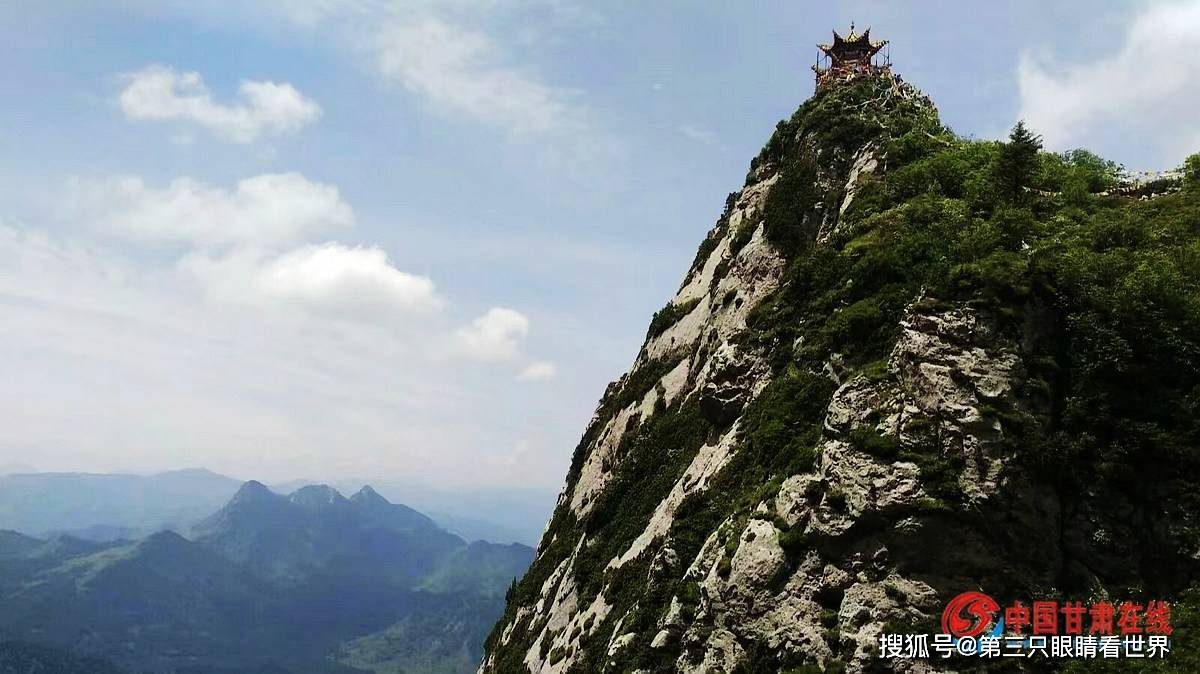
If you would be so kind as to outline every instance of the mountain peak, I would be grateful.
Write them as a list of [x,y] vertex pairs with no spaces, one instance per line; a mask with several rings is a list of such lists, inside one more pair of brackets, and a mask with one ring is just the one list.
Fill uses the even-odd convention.
[[360,490],[353,495],[350,499],[354,503],[365,506],[387,506],[392,504],[369,485],[364,485]]
[[143,539],[143,542],[168,541],[173,542],[180,540],[186,540],[179,534],[173,530],[163,529],[150,535]]
[[190,542],[178,533],[171,530],[161,530],[133,544],[135,548],[144,551],[170,551],[190,544]]
[[288,498],[294,504],[309,508],[320,508],[335,504],[348,502],[346,498],[334,488],[327,484],[305,486],[292,493]]
[[235,494],[230,502],[230,504],[261,501],[277,496],[272,491],[263,484],[255,480],[249,480],[242,485]]

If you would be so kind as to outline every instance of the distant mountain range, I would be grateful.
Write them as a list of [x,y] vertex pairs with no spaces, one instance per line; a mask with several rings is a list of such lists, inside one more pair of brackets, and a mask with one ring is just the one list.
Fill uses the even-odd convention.
[[0,529],[13,529],[36,537],[65,532],[81,537],[99,540],[138,537],[163,529],[186,527],[217,510],[233,496],[242,482],[204,469],[189,469],[146,476],[126,474],[52,473],[17,473],[0,476]]
[[[371,483],[381,494],[393,501],[400,501],[428,515],[441,526],[469,540],[485,540],[493,542],[516,542],[535,546],[539,540],[556,502],[557,489],[541,487],[467,486],[453,487],[399,479],[386,480],[372,479]],[[355,491],[368,480],[334,480],[331,485],[347,494]],[[276,491],[290,492],[303,486],[320,483],[316,480],[298,480],[273,486]]]
[[[0,473],[0,529],[10,529],[40,538],[63,533],[95,541],[134,540],[164,529],[184,531],[228,502],[243,482],[205,469],[198,468],[147,475],[70,473]],[[427,513],[439,526],[472,541],[536,543],[553,506],[556,495],[548,490],[487,487],[452,489],[412,483],[390,482],[375,485],[386,495]],[[276,491],[287,493],[318,482],[301,480],[275,486]],[[364,483],[346,480],[332,485],[348,494],[356,490]]]
[[285,497],[252,480],[241,486],[224,506],[183,533],[161,531],[136,541],[98,542],[62,534],[43,539],[7,531],[0,535],[0,642],[40,645],[17,648],[20,658],[42,645],[79,657],[99,658],[137,672],[219,673],[468,672],[475,668],[487,630],[503,611],[505,589],[532,561],[533,550],[523,545],[469,544],[410,507],[391,503],[367,486],[348,499],[330,486],[306,486]]

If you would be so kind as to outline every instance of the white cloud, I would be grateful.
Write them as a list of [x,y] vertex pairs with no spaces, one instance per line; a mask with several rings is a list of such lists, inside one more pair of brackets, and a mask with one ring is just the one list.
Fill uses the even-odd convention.
[[218,300],[244,304],[275,303],[291,304],[316,313],[377,321],[386,320],[388,314],[399,312],[425,312],[440,309],[443,303],[430,278],[403,272],[391,265],[385,252],[377,247],[350,247],[336,243],[306,246],[275,256],[266,257],[253,250],[237,251],[223,258],[213,259],[203,254],[190,255],[181,262],[181,267],[206,285],[210,297]]
[[559,130],[573,123],[572,117],[576,114],[563,91],[542,83],[513,68],[500,65],[503,61],[498,49],[485,34],[465,29],[429,15],[394,22],[377,35],[378,65],[383,75],[394,79],[411,92],[426,98],[437,106],[522,134],[544,133]]
[[355,215],[333,186],[312,182],[297,173],[260,175],[242,180],[232,190],[213,187],[189,178],[178,178],[162,189],[149,186],[138,177],[122,177],[92,181],[74,180],[67,191],[64,210],[69,219],[90,222],[93,229],[107,236],[142,244],[172,243],[183,249],[177,268],[199,283],[209,299],[229,304],[296,307],[312,314],[351,318],[386,324],[397,314],[438,310],[443,304],[430,277],[403,272],[392,265],[384,249],[368,246],[350,246],[335,242],[303,243],[326,230],[353,225]]
[[[520,384],[513,380],[546,378],[555,370],[527,353],[530,322],[521,312],[497,307],[479,316],[459,313],[430,276],[412,272],[415,256],[375,246],[335,187],[292,173],[253,176],[241,182],[144,174],[140,177],[81,178],[60,190],[61,212],[32,228],[0,233],[0,410],[0,464],[34,455],[44,470],[155,470],[194,464],[261,479],[291,478],[316,470],[324,478],[387,473],[428,481],[558,482],[562,455],[551,441],[517,445],[531,431],[571,437],[592,408],[591,393],[570,401],[567,415],[553,387]],[[308,25],[311,37],[360,57],[398,92],[426,106],[430,113],[472,123],[494,133],[488,153],[495,161],[542,162],[548,157],[571,169],[607,151],[607,138],[578,94],[537,73],[537,55],[526,50],[548,27],[526,24],[526,11],[481,9],[478,2],[339,0],[272,0],[289,8],[290,18],[248,5],[244,13],[272,28],[291,20]],[[160,66],[132,74],[114,90],[113,110],[132,120],[155,120],[164,141],[194,145],[179,157],[190,157],[210,137],[243,143],[264,140],[310,126],[321,113],[302,83],[245,83],[237,91],[206,69],[202,76]],[[510,467],[489,464],[503,449],[518,446],[519,462]],[[186,2],[187,7],[225,21],[233,15]],[[418,55],[393,42],[403,36],[431,53]],[[492,367],[463,362],[465,357],[503,363]],[[398,29],[405,25],[427,31],[422,38]],[[262,146],[246,155],[261,160]]]
[[[406,93],[432,116],[482,125],[497,132],[488,152],[495,162],[512,162],[517,170],[542,186],[550,179],[585,184],[591,193],[624,187],[627,147],[575,83],[554,81],[541,71],[545,44],[561,45],[564,28],[599,21],[593,8],[552,0],[516,3],[500,0],[271,0],[246,8],[242,20],[274,26],[292,24],[311,38],[338,45],[365,61],[385,81]],[[185,10],[229,21],[229,12],[218,14],[192,2]]]
[[710,130],[695,124],[684,124],[677,127],[677,131],[686,138],[699,143],[707,145],[717,145],[719,142],[715,133]]
[[[45,230],[0,222],[0,411],[0,465],[34,458],[39,470],[151,471],[199,464],[241,477],[275,480],[297,478],[318,470],[323,479],[385,473],[409,479],[447,483],[486,481],[553,483],[561,477],[560,454],[538,449],[511,469],[492,465],[486,446],[510,447],[533,431],[571,436],[590,408],[590,399],[580,403],[579,420],[548,419],[515,424],[546,391],[518,385],[505,368],[463,367],[461,362],[437,357],[456,331],[441,313],[408,314],[402,330],[380,329],[373,319],[404,310],[403,302],[421,303],[428,285],[393,269],[379,250],[324,244],[255,257],[245,248],[232,252],[251,261],[235,271],[254,303],[208,302],[174,265],[86,237],[86,231],[52,236]],[[478,347],[499,353],[519,342],[528,322],[511,310],[495,310],[476,325]],[[371,298],[354,321],[326,320],[347,299]]]
[[151,470],[198,464],[247,476],[285,476],[320,460],[324,471],[341,460],[356,467],[376,465],[419,446],[421,437],[438,437],[452,447],[470,444],[445,432],[449,410],[476,404],[457,402],[467,392],[443,385],[447,378],[435,370],[422,351],[429,332],[402,336],[342,322],[296,320],[289,312],[244,311],[239,307],[197,301],[173,271],[105,248],[58,239],[35,229],[0,226],[0,364],[0,409],[8,411],[0,428],[0,464],[36,454],[40,469]]
[[1200,147],[1200,119],[1195,112],[1200,106],[1200,32],[1200,0],[1147,5],[1130,23],[1121,48],[1108,57],[1054,67],[1045,64],[1048,60],[1027,52],[1022,55],[1017,74],[1020,97],[1020,116],[1055,149],[1067,149],[1088,140],[1110,136],[1118,138],[1134,134],[1145,142],[1157,147],[1159,157],[1170,166]]
[[552,379],[557,374],[557,368],[553,363],[546,361],[535,361],[522,370],[516,377],[518,381],[539,381]]
[[528,67],[513,62],[501,36],[517,36],[526,47],[545,26],[532,26],[519,10],[542,4],[560,19],[567,15],[579,21],[582,10],[554,0],[520,4],[482,0],[408,0],[400,3],[383,0],[273,0],[266,5],[279,17],[305,28],[341,28],[345,39],[371,58],[382,75],[435,107],[521,135],[589,132],[589,114],[572,89],[547,83]]
[[471,325],[459,329],[456,335],[459,348],[463,354],[479,360],[496,361],[510,360],[519,356],[521,344],[529,331],[530,324],[528,319],[521,313],[512,309],[498,307],[494,307],[473,321]]
[[180,72],[164,65],[152,65],[126,77],[127,84],[116,99],[122,111],[129,120],[172,121],[191,123],[203,127],[220,139],[236,143],[252,143],[262,136],[293,133],[320,118],[321,108],[289,84],[266,81],[244,81],[238,86],[238,103],[224,104],[215,101],[198,72]]
[[89,220],[104,234],[147,243],[182,243],[203,246],[223,246],[237,244],[271,245],[298,241],[310,233],[351,225],[354,221],[354,212],[340,197],[336,187],[309,181],[297,173],[261,175],[241,180],[233,190],[216,188],[186,177],[174,180],[164,188],[153,188],[137,177],[124,177],[95,181],[76,180],[69,186],[64,203],[64,214],[72,219]]

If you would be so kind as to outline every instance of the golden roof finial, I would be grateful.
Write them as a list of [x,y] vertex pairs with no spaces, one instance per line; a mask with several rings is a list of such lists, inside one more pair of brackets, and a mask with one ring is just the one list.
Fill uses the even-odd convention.
[[853,20],[850,25],[850,29],[849,33],[844,40],[851,41],[856,40],[858,36],[855,31],[855,25]]

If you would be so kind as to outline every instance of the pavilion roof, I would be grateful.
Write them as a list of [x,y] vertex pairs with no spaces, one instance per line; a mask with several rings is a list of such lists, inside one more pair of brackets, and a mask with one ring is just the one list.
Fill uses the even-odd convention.
[[833,31],[833,44],[817,44],[820,49],[832,58],[840,58],[843,54],[850,53],[860,54],[865,52],[866,56],[872,56],[887,44],[887,40],[875,41],[870,40],[870,27],[861,34],[856,33],[854,25],[851,24],[850,32],[844,37]]

